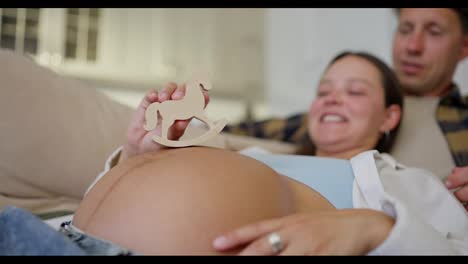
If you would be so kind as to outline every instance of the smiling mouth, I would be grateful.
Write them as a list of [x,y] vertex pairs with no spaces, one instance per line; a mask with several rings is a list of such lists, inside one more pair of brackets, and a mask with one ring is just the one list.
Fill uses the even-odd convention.
[[347,119],[343,116],[335,114],[325,114],[321,117],[320,121],[323,123],[341,123],[347,121]]

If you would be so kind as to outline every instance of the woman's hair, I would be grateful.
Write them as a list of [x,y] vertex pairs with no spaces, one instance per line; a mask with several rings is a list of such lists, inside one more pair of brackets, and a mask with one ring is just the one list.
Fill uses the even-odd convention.
[[[332,59],[326,68],[325,71],[329,69],[334,63],[343,58],[349,56],[355,56],[366,60],[376,67],[380,73],[381,79],[381,83],[384,89],[384,99],[386,108],[394,104],[399,105],[403,111],[403,95],[401,86],[393,70],[384,62],[375,56],[365,52],[356,52],[346,51],[339,54]],[[382,136],[378,141],[374,148],[380,152],[389,152],[394,144],[401,122],[400,121],[395,128]],[[315,150],[315,146],[307,146],[308,152],[304,149],[299,150],[300,154],[309,153],[313,149]]]

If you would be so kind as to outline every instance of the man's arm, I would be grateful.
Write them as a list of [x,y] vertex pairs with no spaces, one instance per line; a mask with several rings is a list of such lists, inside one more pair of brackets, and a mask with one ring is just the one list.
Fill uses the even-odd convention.
[[233,125],[229,125],[224,128],[223,132],[236,135],[254,137],[264,139],[275,140],[290,143],[300,143],[307,135],[307,113],[301,113],[285,118],[273,118],[260,121],[248,122],[243,122]]

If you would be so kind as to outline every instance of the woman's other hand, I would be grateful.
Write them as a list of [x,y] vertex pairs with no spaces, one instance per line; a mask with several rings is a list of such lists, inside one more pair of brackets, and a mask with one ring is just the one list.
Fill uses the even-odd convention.
[[[213,245],[216,250],[223,251],[239,247],[245,246],[239,255],[361,255],[369,253],[386,239],[394,224],[394,219],[381,212],[365,209],[351,209],[347,210],[325,211],[314,213],[292,215],[281,218],[259,222],[239,228],[219,237],[214,241]],[[280,250],[275,251],[268,241],[269,235],[273,233],[278,234],[281,239],[282,246]]]

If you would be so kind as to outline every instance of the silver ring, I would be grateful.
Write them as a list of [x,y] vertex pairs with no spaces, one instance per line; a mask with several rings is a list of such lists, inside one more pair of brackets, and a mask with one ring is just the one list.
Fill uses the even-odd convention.
[[283,248],[283,243],[279,234],[275,233],[271,233],[268,237],[268,242],[271,248],[275,254],[279,253]]

